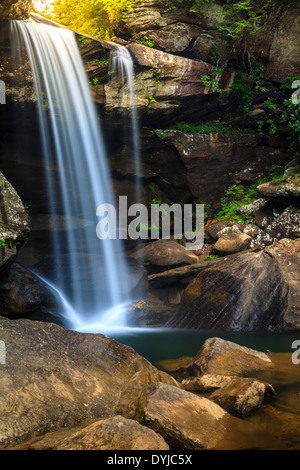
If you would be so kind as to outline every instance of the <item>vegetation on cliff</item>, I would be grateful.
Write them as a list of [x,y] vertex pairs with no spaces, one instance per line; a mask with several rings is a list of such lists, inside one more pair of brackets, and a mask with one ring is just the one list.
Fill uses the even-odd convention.
[[[52,9],[46,8],[42,9],[43,14],[71,28],[79,31],[99,38],[108,39],[112,34],[114,23],[119,20],[124,10],[130,9],[132,3],[136,3],[141,0],[55,0],[50,3]],[[217,12],[217,17],[220,21],[219,30],[222,35],[227,38],[235,38],[244,32],[255,33],[261,29],[261,20],[264,13],[276,3],[276,0],[262,0],[264,1],[250,0],[237,1],[235,0],[224,1],[208,0],[162,0],[162,10],[166,12],[175,8],[183,3],[187,3],[187,10],[196,15],[199,13],[203,4],[215,4],[219,5],[221,9]],[[42,10],[36,6],[39,11]]]

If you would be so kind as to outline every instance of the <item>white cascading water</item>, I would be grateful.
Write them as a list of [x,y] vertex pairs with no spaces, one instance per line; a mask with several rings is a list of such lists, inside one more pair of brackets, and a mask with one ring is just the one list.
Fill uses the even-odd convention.
[[[47,180],[50,209],[53,216],[53,253],[55,277],[48,280],[64,299],[70,327],[81,331],[102,331],[126,326],[126,305],[129,301],[128,270],[119,240],[99,240],[96,235],[96,208],[103,203],[115,204],[105,149],[97,116],[91,97],[88,82],[74,33],[69,30],[32,22],[24,22],[12,21],[13,38],[21,48],[25,44],[33,75],[36,93]],[[65,221],[66,231],[57,226],[57,214],[62,214]],[[77,224],[74,228],[74,216]]]
[[110,68],[113,76],[116,74],[124,87],[120,97],[120,107],[127,108],[129,104],[131,118],[132,142],[135,171],[136,202],[141,202],[141,183],[140,185],[141,177],[140,138],[137,110],[135,101],[134,86],[134,66],[132,58],[127,48],[124,46],[113,43],[115,48],[112,53]]

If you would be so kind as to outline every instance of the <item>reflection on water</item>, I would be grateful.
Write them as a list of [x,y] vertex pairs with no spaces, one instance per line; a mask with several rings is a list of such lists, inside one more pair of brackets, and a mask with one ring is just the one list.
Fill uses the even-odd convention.
[[225,440],[220,444],[223,449],[250,449],[273,450],[300,450],[300,365],[294,365],[291,360],[291,354],[285,353],[271,353],[270,356],[275,365],[274,369],[255,375],[260,379],[272,384],[277,392],[277,398],[268,403],[263,403],[262,408],[245,419],[239,421],[240,426],[228,433]]
[[111,336],[121,343],[126,344],[134,348],[137,352],[153,362],[169,359],[177,359],[184,356],[195,356],[206,339],[217,336],[257,350],[262,351],[267,351],[275,366],[270,370],[258,373],[256,377],[273,385],[277,393],[277,397],[269,403],[263,403],[262,407],[247,418],[236,419],[220,445],[221,449],[300,450],[300,365],[293,364],[291,359],[293,351],[291,347],[293,341],[300,338],[300,333],[269,334],[245,333],[229,333],[209,331],[167,330],[136,329],[132,330],[127,330],[111,332]]
[[143,356],[152,362],[168,359],[176,359],[182,356],[195,356],[206,339],[214,337],[219,337],[253,349],[261,351],[282,352],[293,352],[291,346],[293,341],[300,338],[300,333],[280,333],[276,334],[272,333],[251,333],[229,332],[193,330],[137,328],[124,328],[104,332],[121,343],[130,346]]

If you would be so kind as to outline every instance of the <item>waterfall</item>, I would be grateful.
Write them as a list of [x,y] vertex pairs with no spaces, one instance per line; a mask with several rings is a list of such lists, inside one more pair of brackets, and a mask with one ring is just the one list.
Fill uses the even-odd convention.
[[137,111],[136,107],[134,89],[134,66],[132,58],[127,48],[124,46],[113,43],[115,47],[111,54],[112,54],[110,68],[113,77],[117,76],[121,83],[123,89],[120,98],[120,107],[126,108],[129,104],[130,112],[130,121],[132,133],[132,152],[134,161],[136,196],[136,203],[141,202],[141,168],[140,145],[140,136]]
[[[98,330],[127,325],[123,305],[129,302],[128,270],[119,240],[104,239],[100,241],[96,235],[96,209],[101,203],[114,204],[114,199],[105,147],[95,108],[91,98],[88,82],[74,33],[69,30],[32,22],[12,21],[13,38],[21,48],[25,46],[30,63],[35,86],[42,144],[47,174],[47,190],[53,226],[53,276],[47,279],[60,293],[70,307],[68,318],[71,327],[78,329],[89,329],[89,324],[98,326]],[[62,219],[58,215],[63,216],[65,229],[57,221]]]

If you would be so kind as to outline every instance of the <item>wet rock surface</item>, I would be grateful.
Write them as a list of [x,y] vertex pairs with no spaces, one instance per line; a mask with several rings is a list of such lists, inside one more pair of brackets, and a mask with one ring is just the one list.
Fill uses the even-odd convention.
[[102,335],[83,334],[67,330],[53,324],[23,320],[10,320],[0,317],[0,337],[6,346],[6,365],[1,365],[0,400],[1,417],[0,430],[0,444],[1,448],[18,444],[34,437],[66,427],[73,427],[93,419],[103,419],[119,414],[131,419],[135,415],[138,399],[145,387],[154,382],[165,382],[176,386],[176,382],[171,376],[159,371],[132,349]]

